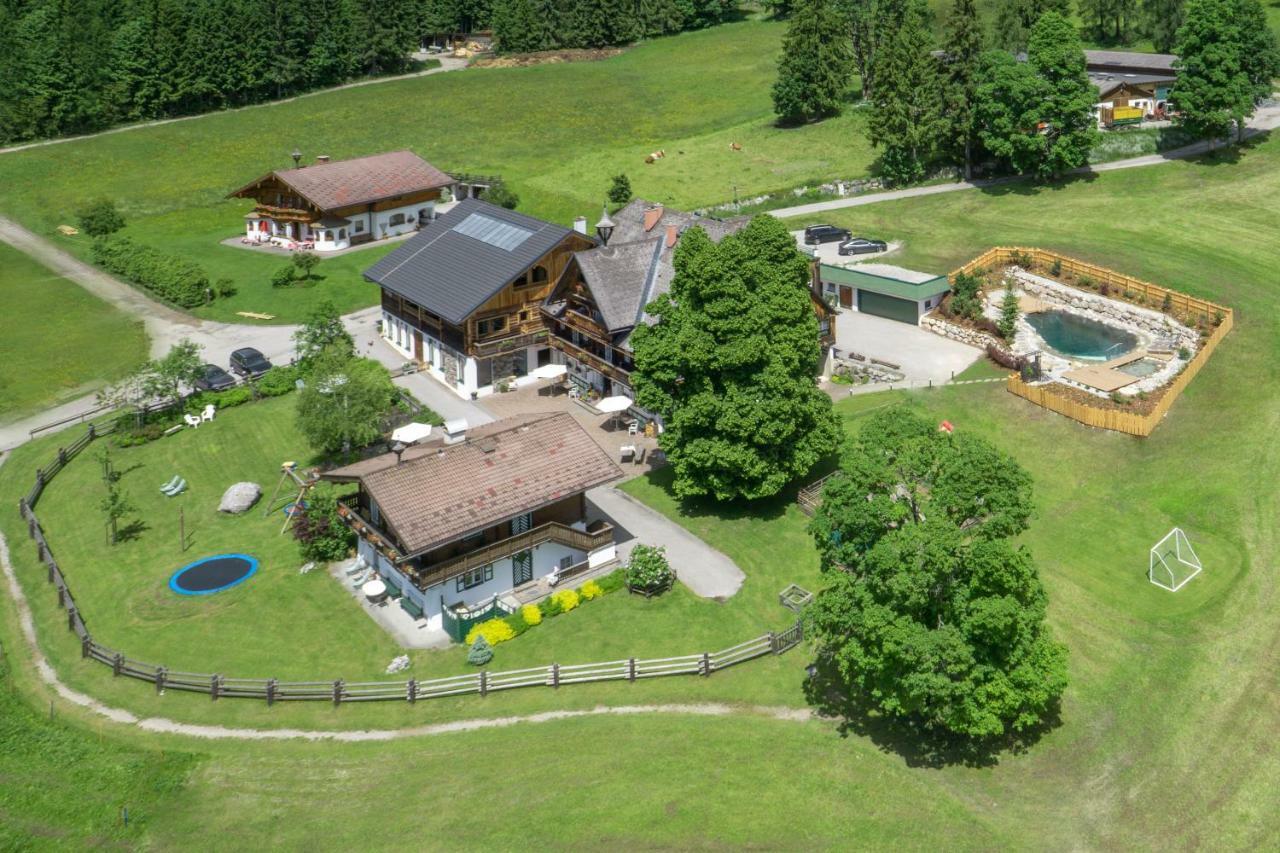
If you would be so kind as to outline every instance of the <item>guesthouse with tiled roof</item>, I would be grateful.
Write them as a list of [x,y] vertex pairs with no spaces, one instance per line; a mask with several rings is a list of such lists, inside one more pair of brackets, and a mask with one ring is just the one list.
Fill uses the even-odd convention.
[[622,476],[619,467],[568,413],[534,414],[471,429],[460,442],[443,437],[322,473],[329,482],[358,484],[358,492],[342,501],[344,517],[358,533],[358,553],[429,627],[446,627],[482,607],[493,607],[534,583],[552,588],[557,582],[607,564],[615,558],[613,528],[604,522],[589,523],[585,492]]
[[[416,229],[431,218],[434,205],[441,200],[443,191],[454,191],[455,180],[407,149],[334,162],[322,155],[315,163],[267,173],[231,193],[227,198],[246,198],[256,201],[254,209],[246,215],[245,239],[257,242],[278,242],[294,248],[311,248],[319,252],[340,250],[361,243],[400,235]],[[299,163],[302,155],[295,155],[295,163]]]

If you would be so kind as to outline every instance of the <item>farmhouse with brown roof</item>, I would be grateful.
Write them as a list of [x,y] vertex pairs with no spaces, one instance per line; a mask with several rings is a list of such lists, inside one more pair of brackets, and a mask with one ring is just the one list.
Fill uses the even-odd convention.
[[456,181],[407,149],[341,161],[321,157],[313,164],[270,172],[231,193],[227,198],[248,198],[257,201],[253,211],[246,215],[245,239],[257,242],[282,242],[319,251],[331,251],[412,231],[431,218],[433,207],[447,188],[452,192]]
[[500,609],[523,588],[539,584],[549,588],[559,581],[605,565],[615,559],[613,527],[603,523],[588,524],[585,492],[621,476],[621,470],[568,413],[552,413],[507,420],[472,429],[462,443],[435,440],[328,471],[321,478],[333,482],[359,484],[358,492],[343,501],[344,516],[359,534],[358,553],[404,601],[405,608],[426,619],[429,627],[456,630],[473,612]]

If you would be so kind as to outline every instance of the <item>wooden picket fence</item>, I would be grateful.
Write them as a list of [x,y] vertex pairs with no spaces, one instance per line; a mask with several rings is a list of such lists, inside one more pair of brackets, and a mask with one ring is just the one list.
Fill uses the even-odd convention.
[[116,677],[134,678],[154,684],[158,693],[174,690],[207,694],[213,701],[222,698],[252,698],[273,704],[277,701],[325,701],[340,704],[345,702],[399,700],[414,703],[418,700],[468,694],[480,695],[517,688],[543,686],[554,688],[571,684],[612,681],[635,681],[648,678],[681,675],[709,676],[714,672],[767,655],[780,655],[803,641],[803,627],[800,621],[783,631],[766,633],[723,650],[652,659],[629,658],[604,662],[567,665],[559,664],[496,672],[486,670],[442,678],[355,682],[340,680],[289,682],[271,678],[237,678],[215,673],[196,673],[171,670],[164,666],[140,661],[94,640],[73,597],[66,578],[54,556],[34,509],[46,485],[64,466],[95,439],[111,432],[115,426],[90,425],[84,434],[59,451],[51,464],[37,470],[33,486],[19,504],[19,511],[36,546],[38,559],[46,568],[47,581],[55,588],[59,608],[65,612],[68,628],[80,641],[82,658],[108,666]]
[[1168,298],[1173,311],[1195,320],[1203,317],[1208,322],[1222,318],[1183,371],[1175,378],[1149,413],[1141,414],[1091,405],[1065,395],[1057,384],[1032,384],[1024,382],[1017,374],[1009,375],[1006,386],[1008,391],[1033,403],[1089,426],[1144,437],[1149,436],[1164,417],[1182,392],[1201,370],[1221,341],[1234,328],[1234,311],[1224,306],[1175,291],[1102,267],[1038,248],[994,247],[952,272],[950,277],[979,270],[993,270],[1013,263],[1015,257],[1030,258],[1033,267],[1044,270],[1058,263],[1062,271],[1078,277],[1087,276],[1101,284],[1105,283],[1118,294],[1128,293],[1145,297],[1148,303],[1159,306]]

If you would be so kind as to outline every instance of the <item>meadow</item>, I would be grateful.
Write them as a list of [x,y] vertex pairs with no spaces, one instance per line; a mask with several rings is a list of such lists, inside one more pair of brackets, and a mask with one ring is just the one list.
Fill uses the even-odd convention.
[[[1270,746],[1277,721],[1274,672],[1280,628],[1274,583],[1277,456],[1272,437],[1280,417],[1270,236],[1280,224],[1280,140],[1266,140],[1239,153],[1235,164],[1206,160],[1104,175],[1051,187],[940,195],[849,211],[837,221],[905,241],[902,264],[945,271],[991,243],[1032,243],[1076,255],[1236,307],[1239,324],[1149,440],[1090,430],[1028,404],[993,384],[856,396],[836,406],[850,432],[872,408],[901,403],[992,439],[1026,466],[1035,479],[1037,512],[1023,543],[1036,559],[1049,595],[1051,628],[1070,647],[1070,685],[1059,720],[1024,748],[965,758],[920,748],[916,739],[869,716],[803,723],[760,716],[759,705],[805,708],[803,649],[703,679],[674,679],[372,707],[274,707],[165,695],[80,661],[12,512],[0,518],[40,624],[42,644],[68,683],[142,715],[257,726],[388,727],[461,718],[662,702],[723,702],[735,716],[603,717],[386,744],[269,744],[248,752],[231,744],[199,744],[205,760],[190,776],[183,809],[150,830],[160,843],[198,825],[244,839],[260,828],[282,843],[299,842],[319,826],[334,839],[356,839],[383,826],[354,805],[368,800],[370,778],[390,780],[404,809],[422,803],[422,829],[485,846],[503,846],[486,798],[461,794],[501,786],[531,820],[521,839],[572,845],[618,842],[681,846],[717,839],[777,847],[867,845],[1070,848],[1258,847],[1278,831],[1270,793],[1280,781],[1280,761]],[[614,594],[499,647],[497,664],[608,657],[625,648],[640,654],[727,635],[754,622],[753,610],[785,614],[771,599],[786,581],[820,585],[803,515],[784,501],[749,508],[680,504],[656,475],[625,486],[733,557],[749,574],[742,593],[723,605],[675,595],[646,604]],[[1188,531],[1207,570],[1176,595],[1146,581],[1147,548],[1175,523]],[[0,471],[0,503],[9,504],[34,457],[24,447]],[[47,496],[51,542],[73,536],[54,510],[61,483],[56,479]],[[85,610],[96,631],[114,617]],[[510,756],[477,766],[473,755]],[[263,618],[281,615],[264,603]]]
[[147,340],[142,324],[4,243],[0,247],[0,333],[4,355],[0,362],[0,423],[16,420],[24,415],[89,392],[126,374],[147,358]]
[[[213,281],[230,278],[239,292],[194,312],[199,316],[242,323],[241,310],[276,314],[276,322],[294,322],[321,298],[333,298],[345,312],[375,302],[377,292],[358,275],[387,250],[381,247],[324,261],[319,268],[324,280],[308,290],[271,291],[270,276],[285,260],[218,243],[241,232],[250,203],[224,196],[269,170],[292,167],[289,153],[297,147],[309,162],[322,153],[340,159],[407,147],[444,170],[502,175],[519,195],[521,211],[569,225],[577,214],[596,220],[613,174],[627,173],[637,196],[688,209],[821,180],[865,176],[873,159],[859,110],[812,127],[776,129],[769,95],[783,26],[777,22],[747,21],[643,43],[609,60],[516,68],[476,69],[313,95],[292,101],[0,155],[0,211],[85,258],[90,241],[56,233],[85,201],[101,197],[115,200],[129,221],[125,236],[177,252],[202,264]],[[664,149],[665,158],[646,166],[647,153]]]

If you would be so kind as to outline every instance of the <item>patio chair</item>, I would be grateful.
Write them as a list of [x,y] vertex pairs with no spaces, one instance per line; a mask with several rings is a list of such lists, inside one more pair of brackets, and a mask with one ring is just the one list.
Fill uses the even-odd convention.
[[162,485],[159,489],[162,493],[166,493],[178,485],[182,478],[176,473],[167,484]]
[[202,421],[212,421],[215,416],[216,408],[214,404],[210,403],[204,407],[200,416]]
[[184,414],[183,417],[184,422],[189,426],[197,429],[201,423],[201,418],[198,416],[188,414]]
[[639,422],[635,420],[631,420],[628,425],[628,434],[633,436],[638,434],[639,430]]
[[376,574],[370,569],[366,569],[365,571],[357,575],[352,581],[353,588],[358,588],[362,586]]
[[169,497],[175,497],[187,489],[187,483],[185,479],[179,478],[177,483],[170,488],[162,489],[164,494]]

